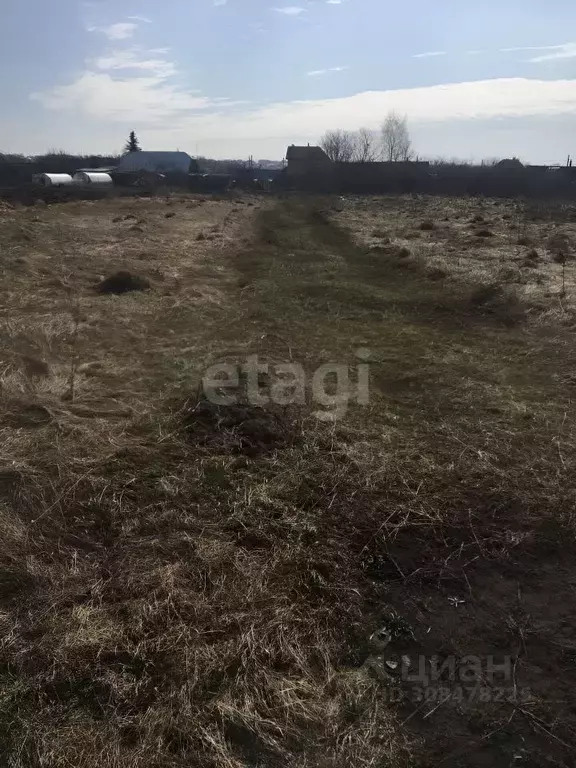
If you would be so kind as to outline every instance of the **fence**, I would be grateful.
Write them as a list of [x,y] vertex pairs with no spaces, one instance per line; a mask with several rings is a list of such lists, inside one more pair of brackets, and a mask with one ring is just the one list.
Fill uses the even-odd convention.
[[436,166],[425,163],[337,163],[327,170],[312,169],[297,177],[281,176],[277,185],[304,191],[346,194],[402,194],[409,193],[458,196],[466,195],[509,198],[522,197],[541,199],[555,198],[576,201],[576,168],[564,167],[551,169],[537,166],[522,166],[518,168],[503,168],[489,166],[443,165]]

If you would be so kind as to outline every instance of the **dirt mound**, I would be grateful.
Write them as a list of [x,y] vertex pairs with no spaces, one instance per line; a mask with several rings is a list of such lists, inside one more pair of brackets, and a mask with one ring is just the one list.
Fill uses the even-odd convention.
[[121,270],[117,272],[105,279],[95,287],[99,294],[122,294],[134,291],[144,291],[150,289],[150,284],[148,280],[139,276],[130,274],[130,272]]
[[279,448],[285,447],[292,442],[293,428],[282,416],[279,412],[258,406],[236,404],[228,406],[218,405],[204,400],[199,402],[187,412],[185,419],[188,435],[193,442],[207,446],[216,450],[253,456],[269,453]]
[[[238,387],[234,394],[234,403],[227,405],[218,404],[209,400],[203,392],[193,401],[189,401],[184,408],[184,423],[189,438],[193,443],[205,446],[218,452],[241,454],[248,456],[256,456],[270,453],[277,449],[286,447],[294,443],[297,433],[298,420],[295,409],[270,402],[265,406],[257,405],[249,401],[246,392],[246,381],[241,379]],[[259,394],[264,395],[268,383],[259,378]]]

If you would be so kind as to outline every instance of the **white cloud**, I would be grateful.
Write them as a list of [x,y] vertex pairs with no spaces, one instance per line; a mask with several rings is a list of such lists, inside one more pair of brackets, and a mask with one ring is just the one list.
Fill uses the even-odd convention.
[[221,99],[216,99],[186,90],[170,82],[166,74],[159,74],[151,64],[146,76],[114,78],[109,71],[127,68],[128,61],[103,57],[108,71],[86,71],[72,83],[32,96],[36,101],[53,110],[65,110],[110,122],[130,122],[154,127],[160,142],[162,136],[183,142],[192,134],[199,140],[253,140],[280,138],[317,137],[329,128],[355,129],[360,125],[374,128],[391,108],[415,121],[448,121],[462,119],[472,120],[509,117],[576,115],[576,80],[546,80],[515,78],[476,81],[388,91],[368,91],[340,98],[272,103],[254,109]]
[[114,51],[106,55],[100,57],[94,60],[94,66],[99,70],[109,71],[112,70],[135,70],[148,72],[160,78],[167,78],[175,75],[177,71],[174,63],[162,58],[150,58],[149,56],[156,54],[161,55],[167,53],[167,49],[156,49],[153,51],[146,52],[136,47],[129,50]]
[[326,0],[326,3],[329,4],[334,5],[338,5],[343,3],[343,0]]
[[503,48],[499,50],[502,52],[510,52],[527,51],[550,50],[556,49],[562,47],[562,45],[552,45],[550,46],[522,46]]
[[576,58],[576,42],[568,42],[562,44],[539,46],[524,46],[505,48],[499,50],[503,52],[544,51],[548,51],[548,53],[542,54],[527,60],[532,63],[537,63],[545,61],[564,59]]
[[510,78],[449,84],[391,91],[369,91],[347,97],[273,104],[232,116],[222,122],[216,130],[221,135],[237,130],[239,136],[283,136],[320,135],[328,128],[356,129],[360,124],[375,128],[391,108],[402,114],[407,114],[410,120],[426,121],[543,115],[576,114],[576,80],[549,81],[523,78]]
[[150,124],[181,115],[189,115],[198,110],[216,106],[216,102],[190,92],[179,90],[176,86],[167,84],[164,77],[154,73],[148,76],[118,79],[105,72],[84,71],[71,85],[57,86],[45,93],[33,94],[32,98],[50,109],[61,111],[79,111],[88,116],[114,122],[132,121],[144,124]]
[[276,12],[291,16],[296,16],[301,14],[305,12],[305,8],[300,7],[296,6],[287,6],[283,7],[273,8]]
[[130,22],[120,22],[104,27],[88,27],[88,31],[95,31],[100,32],[105,35],[111,40],[119,40],[131,38],[136,30],[138,26],[136,23]]
[[227,4],[227,0],[213,0],[213,5],[216,6],[224,6]]
[[530,59],[530,62],[535,63],[552,60],[576,58],[576,43],[567,43],[560,46],[557,46],[555,50],[550,50],[549,53],[540,55]]
[[433,51],[431,52],[426,52],[413,55],[413,58],[422,58],[437,57],[446,55],[448,53],[445,51]]
[[144,23],[152,23],[151,19],[147,17],[138,15],[135,15],[131,16],[126,17],[131,20],[138,21]]
[[320,76],[328,73],[337,72],[341,72],[346,70],[349,68],[346,66],[337,66],[334,67],[307,72],[307,76],[311,77]]
[[220,111],[246,103],[220,98],[210,98],[192,89],[183,87],[174,81],[177,70],[173,62],[163,57],[168,50],[163,48],[146,51],[137,46],[126,50],[115,50],[90,61],[85,71],[69,84],[56,86],[43,92],[31,94],[31,99],[54,111],[65,112],[73,111],[91,118],[114,122],[135,121],[142,124],[155,125],[169,118],[176,126],[181,119],[193,117],[198,111],[209,109]]

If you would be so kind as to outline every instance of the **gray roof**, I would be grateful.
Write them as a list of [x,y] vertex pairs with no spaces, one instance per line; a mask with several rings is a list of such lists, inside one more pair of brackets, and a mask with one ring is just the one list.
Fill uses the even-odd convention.
[[79,168],[74,172],[80,173],[78,172],[91,173],[109,173],[112,171],[114,171],[116,166],[105,166],[107,167],[85,168]]
[[174,151],[137,151],[126,154],[122,157],[117,168],[118,171],[138,171],[167,172],[178,172],[189,173],[192,159],[187,153]]

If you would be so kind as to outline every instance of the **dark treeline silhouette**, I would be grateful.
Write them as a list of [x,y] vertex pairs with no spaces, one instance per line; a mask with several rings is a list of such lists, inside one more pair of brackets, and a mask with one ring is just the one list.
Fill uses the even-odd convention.
[[321,168],[313,167],[295,177],[289,174],[281,180],[290,189],[312,192],[347,194],[424,194],[454,196],[480,196],[510,198],[526,197],[545,199],[554,198],[576,200],[576,168],[570,167],[524,166],[518,160],[489,161],[479,165],[467,163],[434,161],[430,162],[379,162],[373,163],[351,162],[336,162]]
[[[0,154],[0,188],[18,186],[30,183],[32,176],[39,173],[62,173],[73,174],[81,168],[115,167],[119,162],[122,155],[86,155],[72,154],[62,150],[49,150],[46,154],[28,157],[16,154]],[[240,175],[245,174],[250,175],[257,166],[246,161],[230,159],[218,160],[202,157],[198,158],[197,172],[212,174],[230,174],[235,178]],[[134,151],[140,150],[137,137],[131,135],[129,141],[133,140],[133,146],[138,146]]]
[[[570,166],[553,168],[522,165],[517,159],[501,161],[491,160],[476,164],[452,160],[437,160],[426,163],[409,162],[405,163],[336,162],[328,173],[320,174],[314,171],[297,182],[276,171],[259,168],[258,164],[237,160],[217,160],[199,157],[196,174],[228,175],[238,183],[257,178],[275,177],[278,188],[298,188],[307,191],[365,194],[398,194],[407,193],[460,196],[467,195],[481,195],[499,197],[559,198],[576,200],[576,169]],[[113,168],[119,163],[121,155],[73,154],[60,150],[50,150],[45,154],[29,157],[16,154],[0,154],[0,189],[9,190],[29,186],[35,173],[73,173],[82,168]]]

